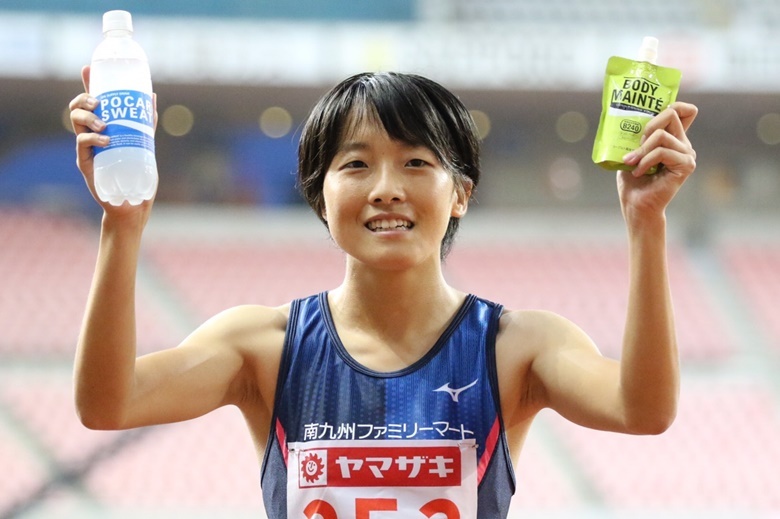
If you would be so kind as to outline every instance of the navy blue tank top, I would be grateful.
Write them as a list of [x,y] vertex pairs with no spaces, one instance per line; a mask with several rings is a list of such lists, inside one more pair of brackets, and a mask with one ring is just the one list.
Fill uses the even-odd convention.
[[[401,440],[473,440],[476,450],[477,519],[505,519],[515,487],[514,473],[506,442],[500,409],[495,354],[495,344],[502,307],[470,294],[435,345],[417,362],[399,371],[379,372],[363,367],[348,354],[336,331],[328,304],[326,292],[292,302],[278,379],[271,429],[262,468],[261,482],[266,510],[270,519],[287,519],[289,446],[317,442],[345,442],[352,445],[362,441]],[[303,483],[312,481],[323,472],[313,463],[313,471]]]

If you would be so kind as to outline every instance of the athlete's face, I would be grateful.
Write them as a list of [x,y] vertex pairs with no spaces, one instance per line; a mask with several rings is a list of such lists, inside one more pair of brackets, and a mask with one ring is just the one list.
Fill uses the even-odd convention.
[[464,216],[468,202],[468,188],[456,187],[452,174],[443,167],[433,151],[423,146],[414,146],[391,139],[383,129],[369,117],[356,124],[344,137],[324,179],[323,193],[325,204],[323,216],[327,221],[331,235],[340,247],[358,261],[389,269],[403,269],[423,261],[439,261],[440,245],[450,218]]

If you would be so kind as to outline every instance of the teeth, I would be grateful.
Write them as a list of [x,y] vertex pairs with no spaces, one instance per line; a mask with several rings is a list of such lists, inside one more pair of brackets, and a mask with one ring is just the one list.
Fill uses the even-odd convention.
[[410,229],[412,226],[411,222],[406,220],[392,219],[387,220],[378,220],[369,222],[367,225],[368,228],[373,231],[381,231],[397,229]]

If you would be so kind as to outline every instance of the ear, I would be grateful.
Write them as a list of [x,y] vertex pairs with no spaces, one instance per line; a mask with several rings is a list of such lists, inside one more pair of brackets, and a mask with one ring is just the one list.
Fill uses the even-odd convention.
[[457,181],[455,186],[451,216],[453,217],[460,218],[466,214],[473,187],[473,182],[470,180]]

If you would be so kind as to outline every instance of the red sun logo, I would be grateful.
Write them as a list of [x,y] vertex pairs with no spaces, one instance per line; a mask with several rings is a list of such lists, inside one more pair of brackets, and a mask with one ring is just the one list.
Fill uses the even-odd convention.
[[309,483],[313,483],[319,479],[324,473],[324,465],[321,458],[316,454],[312,453],[303,458],[301,465],[301,471],[304,479]]

